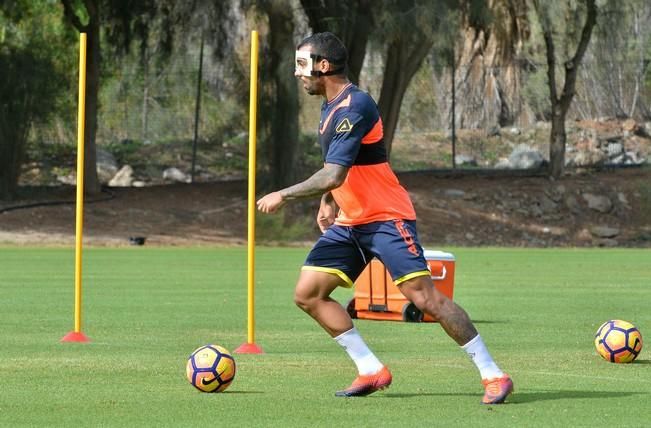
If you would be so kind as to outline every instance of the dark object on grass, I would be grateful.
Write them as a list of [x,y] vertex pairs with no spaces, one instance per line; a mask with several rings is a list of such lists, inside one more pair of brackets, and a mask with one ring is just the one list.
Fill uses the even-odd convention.
[[140,246],[145,244],[146,238],[147,237],[137,236],[133,236],[128,238],[131,245],[138,245]]

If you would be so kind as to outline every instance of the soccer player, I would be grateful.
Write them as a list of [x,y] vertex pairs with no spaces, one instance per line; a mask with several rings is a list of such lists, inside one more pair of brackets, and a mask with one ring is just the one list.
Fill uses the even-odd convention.
[[383,137],[383,129],[377,106],[371,97],[348,81],[346,75],[347,49],[333,33],[325,32],[308,36],[297,46],[295,76],[300,79],[307,93],[324,97],[318,134],[325,165],[303,182],[265,195],[257,201],[257,208],[264,213],[274,213],[288,201],[320,195],[321,201],[316,220],[323,233],[307,257],[296,285],[294,299],[297,305],[319,323],[322,328],[342,346],[357,366],[358,376],[348,388],[335,392],[336,396],[364,396],[389,386],[392,381],[391,373],[367,346],[344,308],[329,296],[338,286],[350,287],[373,257],[377,257],[385,265],[401,291],[418,309],[438,320],[443,329],[471,358],[479,370],[485,390],[482,404],[501,404],[513,390],[513,382],[495,363],[466,312],[454,302],[434,288],[416,231],[416,216],[411,200],[389,165]]

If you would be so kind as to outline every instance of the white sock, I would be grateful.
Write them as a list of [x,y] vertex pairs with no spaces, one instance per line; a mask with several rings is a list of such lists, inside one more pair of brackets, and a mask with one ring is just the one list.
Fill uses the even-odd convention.
[[486,379],[497,378],[503,376],[503,373],[492,358],[479,334],[461,347],[469,356],[480,372],[482,379]]
[[360,375],[368,375],[376,373],[382,369],[383,365],[377,358],[364,342],[356,328],[355,327],[334,338],[346,351],[356,365]]

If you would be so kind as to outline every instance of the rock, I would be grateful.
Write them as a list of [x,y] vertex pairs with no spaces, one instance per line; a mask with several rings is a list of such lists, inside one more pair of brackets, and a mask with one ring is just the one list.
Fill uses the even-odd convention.
[[56,179],[57,181],[67,185],[76,186],[76,172],[73,171],[67,175],[63,176],[57,176]]
[[579,151],[574,154],[574,156],[568,156],[565,161],[565,165],[572,166],[582,167],[602,164],[607,158],[606,154],[599,150],[592,150],[588,151]]
[[457,166],[461,166],[465,165],[470,166],[477,166],[477,161],[474,157],[469,155],[460,154],[455,156],[455,163]]
[[602,213],[607,213],[611,211],[613,207],[612,201],[608,197],[601,195],[597,195],[589,193],[584,193],[582,196],[587,203],[589,208]]
[[110,181],[118,171],[118,165],[116,160],[114,156],[109,152],[97,146],[96,152],[97,160],[97,172],[100,183],[105,184],[109,183]]
[[177,182],[190,183],[190,177],[175,167],[171,167],[166,169],[163,173],[163,179],[171,181]]
[[599,247],[615,247],[619,245],[617,240],[613,239],[606,238],[604,239],[600,239],[595,242]]
[[496,164],[494,166],[495,169],[507,169],[511,168],[511,165],[508,159],[506,158],[500,158]]
[[508,159],[511,168],[516,169],[535,169],[540,167],[545,160],[540,152],[524,144],[520,144],[512,152]]
[[646,161],[643,156],[636,152],[631,151],[627,151],[625,154],[625,159],[624,163],[628,165],[640,165],[644,163]]
[[565,199],[565,204],[568,208],[573,214],[578,215],[582,213],[582,209],[580,204],[574,195],[568,195]]
[[644,136],[651,136],[651,121],[647,122],[645,122],[642,128]]
[[445,196],[447,196],[453,198],[463,198],[465,194],[466,193],[462,190],[456,189],[448,189],[444,191]]
[[497,126],[493,126],[487,130],[487,136],[490,137],[500,136],[501,131],[499,127]]
[[579,230],[576,235],[576,239],[583,242],[590,242],[592,239],[592,235],[588,229],[582,228],[584,229]]
[[605,226],[595,226],[590,229],[590,233],[594,236],[601,238],[612,238],[618,236],[621,231],[617,228]]
[[638,125],[634,119],[626,119],[622,124],[622,130],[626,131],[630,133],[634,133],[638,130]]
[[132,185],[133,179],[132,175],[134,170],[128,165],[126,165],[121,168],[109,182],[108,185],[111,187],[129,187]]
[[540,198],[539,205],[543,213],[548,214],[557,212],[558,208],[558,204],[546,195],[544,195]]

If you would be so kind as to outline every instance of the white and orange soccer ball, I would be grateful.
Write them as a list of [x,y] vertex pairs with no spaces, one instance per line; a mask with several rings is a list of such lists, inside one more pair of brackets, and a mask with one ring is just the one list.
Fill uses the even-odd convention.
[[629,363],[634,361],[642,350],[643,342],[641,333],[634,325],[629,322],[621,320],[609,320],[602,324],[596,332],[594,343],[598,354],[606,360],[615,363]]
[[236,371],[236,366],[234,358],[227,349],[221,346],[213,344],[209,344],[198,348],[194,350],[188,359],[186,366],[186,375],[189,382],[195,387],[203,392],[222,392],[228,388],[234,379]]

